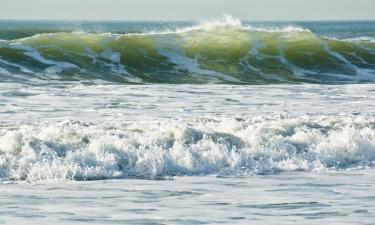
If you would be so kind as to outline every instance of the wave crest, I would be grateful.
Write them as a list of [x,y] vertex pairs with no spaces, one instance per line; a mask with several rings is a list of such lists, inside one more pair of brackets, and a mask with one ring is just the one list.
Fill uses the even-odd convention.
[[127,83],[216,83],[260,84],[281,83],[327,83],[331,84],[346,83],[366,83],[375,81],[375,46],[373,40],[363,39],[337,40],[318,36],[306,29],[292,26],[268,28],[244,26],[239,19],[229,16],[225,16],[221,19],[204,21],[196,25],[178,30],[137,34],[124,34],[72,32],[40,34],[31,37],[1,42],[0,49],[0,72],[6,77],[8,73],[27,75],[44,79],[78,80],[85,79],[101,79],[112,82]]
[[228,14],[226,14],[221,18],[217,19],[205,20],[198,22],[198,24],[191,27],[180,29],[175,32],[179,33],[188,32],[199,30],[206,31],[212,31],[217,29],[228,28],[235,28],[240,29],[242,28],[242,24],[241,20]]

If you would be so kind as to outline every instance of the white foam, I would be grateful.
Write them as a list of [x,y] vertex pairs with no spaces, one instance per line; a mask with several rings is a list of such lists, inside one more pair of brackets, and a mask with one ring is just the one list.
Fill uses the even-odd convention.
[[338,39],[332,38],[332,39],[344,41],[360,42],[370,42],[374,43],[375,41],[375,39],[373,37],[363,36],[361,37],[348,38],[344,39]]
[[251,31],[256,32],[282,33],[299,32],[312,32],[308,29],[297,26],[287,25],[289,26],[275,27],[258,26],[250,25],[243,25],[240,19],[235,17],[231,15],[225,15],[221,18],[219,18],[204,20],[197,23],[199,24],[189,27],[179,29],[174,32],[179,33],[183,33],[195,31],[213,31],[219,29],[224,29],[229,28],[234,29]]
[[71,121],[36,124],[11,128],[3,128],[0,133],[0,175],[3,180],[13,180],[26,179],[30,181],[43,180],[90,179],[116,178],[133,176],[150,178],[158,176],[179,175],[225,174],[233,175],[240,174],[266,174],[278,171],[322,171],[372,166],[375,160],[375,129],[370,125],[375,122],[372,118],[356,117],[327,116],[323,117],[272,118],[256,117],[240,121],[230,118],[193,118],[185,120],[171,120],[131,122],[126,124],[108,123],[93,125]]
[[240,29],[242,27],[242,23],[241,20],[230,15],[223,15],[223,17],[221,18],[217,18],[199,21],[196,25],[189,27],[183,28],[176,31],[178,33],[182,33],[189,32],[197,30],[210,31],[215,30],[221,28],[236,28]]
[[243,26],[242,29],[245,30],[253,32],[257,32],[274,33],[295,33],[304,32],[311,33],[311,31],[309,29],[298,26],[290,25],[278,27],[276,26],[263,26],[245,25],[247,26]]
[[347,40],[354,41],[359,41],[361,42],[366,41],[370,42],[375,43],[375,38],[371,37],[360,37],[356,38],[349,39]]

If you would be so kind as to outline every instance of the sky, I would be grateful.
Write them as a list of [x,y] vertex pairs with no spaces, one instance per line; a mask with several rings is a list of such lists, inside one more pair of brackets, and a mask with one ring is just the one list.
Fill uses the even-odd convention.
[[59,20],[198,20],[208,18],[217,17],[227,13],[244,20],[375,20],[375,0],[0,0],[0,19],[28,19]]

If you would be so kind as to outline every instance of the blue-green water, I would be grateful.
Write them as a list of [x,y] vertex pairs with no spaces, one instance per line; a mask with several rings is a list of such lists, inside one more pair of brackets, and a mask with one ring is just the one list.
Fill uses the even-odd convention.
[[347,22],[242,22],[235,18],[228,16],[220,20],[210,20],[197,23],[193,22],[90,22],[0,21],[0,77],[3,82],[15,80],[27,82],[30,77],[42,80],[62,80],[79,81],[96,79],[119,83],[219,83],[242,84],[301,83],[326,83],[330,84],[353,83],[373,83],[375,74],[375,25],[373,21]]

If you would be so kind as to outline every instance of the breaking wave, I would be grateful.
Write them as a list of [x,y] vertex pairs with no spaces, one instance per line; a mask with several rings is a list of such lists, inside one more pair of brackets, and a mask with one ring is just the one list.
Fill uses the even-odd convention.
[[73,121],[65,121],[57,123],[38,123],[9,127],[2,127],[0,131],[0,179],[4,181],[19,180],[37,181],[42,180],[82,180],[124,178],[153,178],[180,175],[208,175],[212,174],[236,176],[241,175],[271,174],[286,171],[331,171],[371,167],[375,166],[375,120],[371,118],[346,116],[317,116],[313,117],[275,117],[271,118],[259,117],[245,119],[223,118],[200,118],[120,123],[108,123],[91,124]]

